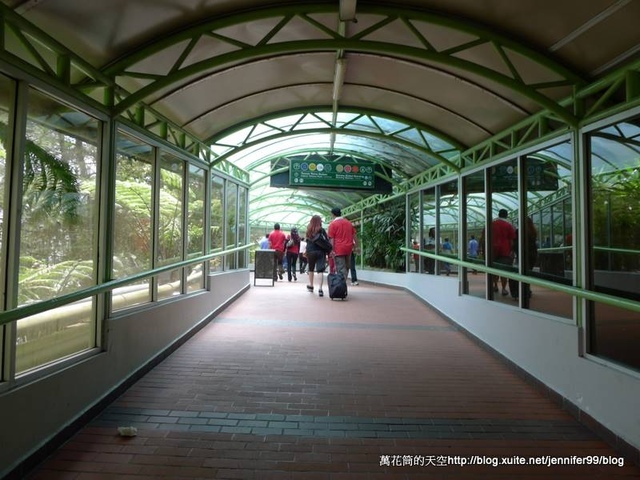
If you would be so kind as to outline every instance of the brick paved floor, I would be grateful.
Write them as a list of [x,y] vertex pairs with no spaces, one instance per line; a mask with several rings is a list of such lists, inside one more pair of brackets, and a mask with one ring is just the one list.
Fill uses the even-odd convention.
[[[640,469],[627,459],[623,467],[608,465],[515,465],[520,457],[583,460],[620,458],[609,446],[494,356],[419,301],[403,291],[362,284],[351,288],[348,302],[335,301],[305,292],[306,274],[298,283],[279,282],[273,287],[255,286],[167,359],[141,379],[35,471],[31,479],[101,480],[106,479],[302,479],[307,480],[374,479],[583,479],[640,478]],[[128,438],[117,435],[118,426],[136,426],[138,435]]]

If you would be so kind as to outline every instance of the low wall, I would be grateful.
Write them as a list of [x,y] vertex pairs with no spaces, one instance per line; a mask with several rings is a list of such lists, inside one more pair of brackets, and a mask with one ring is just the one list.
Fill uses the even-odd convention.
[[640,375],[593,358],[580,356],[579,349],[582,332],[577,326],[566,320],[466,295],[459,295],[458,278],[437,277],[414,273],[400,274],[363,270],[358,270],[358,279],[407,289],[426,302],[560,396],[574,412],[584,413],[635,449],[640,449]]
[[108,321],[107,330],[107,350],[90,356],[84,360],[19,387],[0,394],[0,479],[12,471],[12,477],[22,478],[20,465],[26,461],[25,467],[39,455],[45,453],[47,443],[67,428],[73,429],[73,424],[101,401],[159,357],[199,328],[227,304],[233,300],[250,286],[250,273],[248,269],[211,275],[208,279],[209,285],[208,290],[194,295],[181,297],[126,314],[122,314]]

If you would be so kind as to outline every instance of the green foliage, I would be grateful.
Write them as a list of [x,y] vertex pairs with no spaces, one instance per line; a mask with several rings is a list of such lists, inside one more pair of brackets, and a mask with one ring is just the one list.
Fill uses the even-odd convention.
[[395,271],[405,271],[405,254],[401,249],[405,244],[405,209],[404,204],[397,203],[392,205],[383,204],[374,208],[366,218],[362,227],[361,238],[361,243],[363,247],[364,262],[368,267],[388,269]]
[[[595,247],[606,247],[637,250],[640,243],[640,217],[638,213],[640,209],[640,169],[618,171],[615,175],[602,175],[594,176],[592,180],[593,239]],[[596,269],[602,269],[620,271],[635,271],[640,270],[640,256],[631,254],[619,253],[610,253],[599,251],[595,255]]]
[[[32,140],[27,138],[24,145],[25,150],[23,174],[23,215],[27,214],[33,219],[45,219],[52,214],[59,216],[60,220],[73,221],[77,218],[78,209],[81,205],[81,199],[78,179],[69,164],[53,155]],[[6,138],[7,130],[7,124],[0,122],[0,138]]]
[[18,301],[20,305],[28,304],[62,295],[92,286],[94,282],[93,273],[93,262],[89,260],[81,261],[74,260],[66,261],[50,266],[43,266],[41,262],[32,257],[22,257],[19,275],[20,288]]

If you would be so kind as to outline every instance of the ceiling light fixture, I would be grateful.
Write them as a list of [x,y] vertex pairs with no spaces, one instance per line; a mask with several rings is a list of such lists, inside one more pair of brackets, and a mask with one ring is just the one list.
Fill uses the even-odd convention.
[[340,58],[336,60],[334,80],[333,87],[333,93],[332,97],[334,102],[337,102],[340,98],[344,81],[346,70],[347,63],[345,58]]
[[347,21],[354,21],[356,14],[356,6],[357,0],[340,0],[340,4],[339,11],[340,21],[346,22]]

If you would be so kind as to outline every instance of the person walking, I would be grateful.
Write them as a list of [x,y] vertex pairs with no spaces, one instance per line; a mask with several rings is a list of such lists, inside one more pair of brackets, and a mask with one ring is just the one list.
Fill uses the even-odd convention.
[[[492,262],[504,267],[510,267],[513,262],[513,242],[516,237],[515,227],[508,221],[508,211],[505,209],[499,209],[498,218],[494,219],[491,224]],[[509,295],[507,288],[508,277],[492,275],[493,291],[499,292],[498,279],[500,279],[502,290],[501,292],[503,296]],[[484,241],[480,241],[480,248],[483,248]]]
[[261,239],[259,243],[260,249],[268,249],[269,247],[269,234],[265,234],[265,236]]
[[[475,235],[471,235],[470,239],[468,243],[468,257],[471,261],[475,261],[478,257],[479,251],[479,244],[475,237]],[[473,274],[477,274],[477,270],[473,269],[472,272]]]
[[320,280],[318,295],[323,298],[323,274],[326,268],[326,254],[321,248],[311,241],[318,233],[323,232],[326,236],[326,232],[322,226],[322,218],[318,215],[313,215],[308,225],[305,236],[307,239],[306,251],[308,263],[308,270],[309,282],[306,288],[310,293],[314,293],[314,286],[315,274],[319,274]]
[[357,235],[354,235],[354,243],[352,252],[350,258],[350,265],[351,285],[354,286],[360,285],[357,278],[356,265],[356,255],[360,255],[360,247],[358,242]]
[[[450,238],[445,238],[443,243],[442,246],[442,252],[444,255],[448,255],[452,256],[453,254],[453,247],[449,239]],[[443,262],[443,266],[446,273],[446,276],[450,276],[451,270],[451,264],[448,262]]]
[[336,207],[331,210],[332,220],[329,225],[328,234],[333,247],[331,254],[335,262],[337,272],[342,274],[346,282],[349,273],[351,261],[351,255],[354,245],[355,229],[350,221],[342,217],[340,208]]
[[291,282],[292,280],[297,281],[296,270],[301,241],[297,228],[293,227],[290,232],[290,233],[287,237],[286,247],[287,269],[287,273],[288,281]]
[[274,270],[274,281],[277,281],[278,279],[283,280],[284,267],[283,266],[283,260],[285,251],[286,235],[281,231],[279,223],[275,223],[273,231],[269,235],[269,244],[271,249],[275,250],[276,264],[276,270]]
[[301,239],[299,250],[299,257],[300,273],[301,275],[305,273],[306,269],[308,263],[306,253],[307,241],[306,237]]

